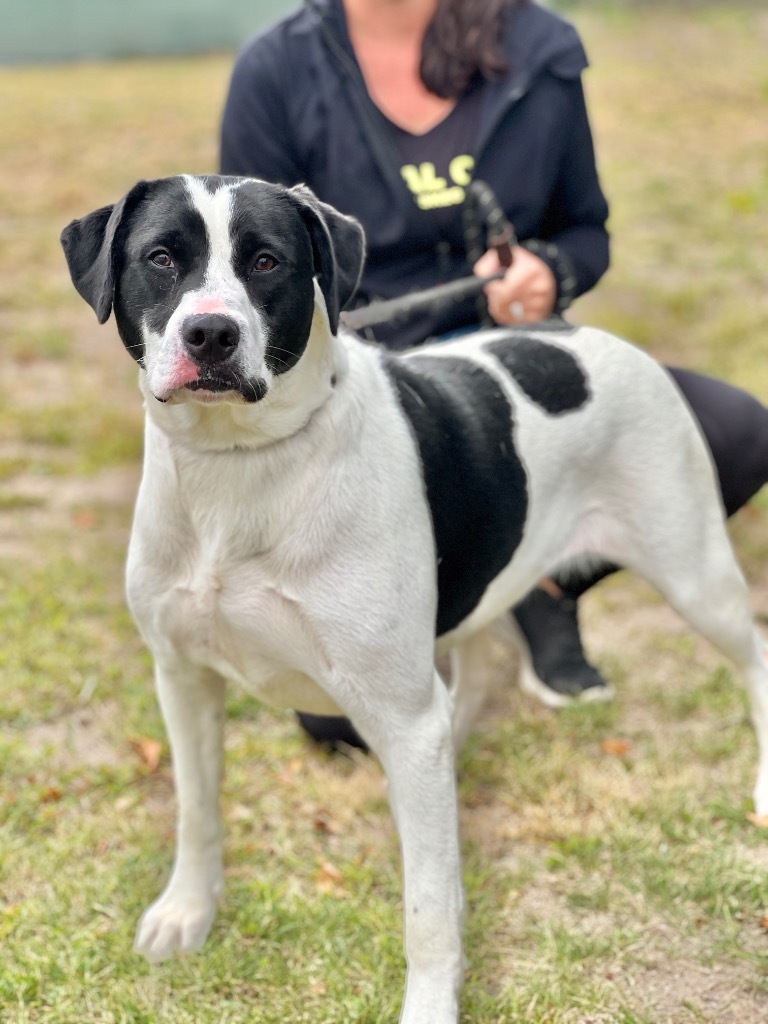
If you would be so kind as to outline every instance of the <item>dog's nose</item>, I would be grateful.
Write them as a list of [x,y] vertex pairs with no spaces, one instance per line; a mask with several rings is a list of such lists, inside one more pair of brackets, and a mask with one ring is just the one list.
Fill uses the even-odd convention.
[[223,362],[235,351],[240,339],[240,331],[236,322],[223,314],[213,313],[190,315],[182,325],[182,339],[189,353],[196,362],[213,364]]

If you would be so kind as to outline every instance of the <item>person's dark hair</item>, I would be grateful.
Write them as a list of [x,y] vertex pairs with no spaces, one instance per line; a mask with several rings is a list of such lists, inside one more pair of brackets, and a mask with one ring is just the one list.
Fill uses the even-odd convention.
[[428,27],[423,41],[420,74],[427,88],[441,97],[456,98],[463,95],[478,78],[495,80],[509,70],[499,45],[503,12],[506,7],[525,4],[529,0],[438,0],[436,12]]

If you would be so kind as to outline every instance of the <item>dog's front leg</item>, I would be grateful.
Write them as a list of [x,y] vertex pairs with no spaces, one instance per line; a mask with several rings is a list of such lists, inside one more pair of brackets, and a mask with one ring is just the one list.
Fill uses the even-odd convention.
[[408,969],[401,1024],[457,1024],[458,1001],[463,972],[463,960],[461,939],[463,899],[460,863],[453,746],[449,696],[440,677],[435,673],[431,699],[421,713],[392,717],[386,736],[375,744],[388,779],[391,803],[401,842],[404,882],[405,947]]
[[224,711],[224,681],[209,671],[188,666],[156,667],[157,691],[170,741],[178,805],[177,847],[172,876],[164,892],[144,913],[138,927],[135,948],[153,962],[166,958],[174,953],[190,953],[200,948],[208,935],[223,887],[222,834],[219,805]]

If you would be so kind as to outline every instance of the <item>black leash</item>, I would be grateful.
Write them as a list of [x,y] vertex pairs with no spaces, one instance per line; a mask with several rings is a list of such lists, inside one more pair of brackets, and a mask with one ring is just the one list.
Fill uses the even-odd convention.
[[[503,278],[505,269],[512,265],[512,251],[517,242],[514,228],[506,217],[490,187],[481,181],[474,181],[468,186],[462,213],[468,260],[473,264],[489,248],[495,248],[503,269],[491,276],[481,278],[474,275],[388,300],[375,301],[366,306],[342,312],[339,317],[343,325],[349,329],[359,331],[367,327],[383,323],[421,311],[440,308],[448,302],[459,301],[481,293],[486,283]],[[483,303],[480,320],[488,320]]]
[[366,327],[387,322],[398,317],[407,316],[415,312],[438,308],[450,301],[458,301],[479,293],[488,282],[502,278],[505,272],[501,271],[488,277],[471,276],[388,300],[380,300],[359,308],[342,312],[339,317],[344,326],[352,330],[359,331]]

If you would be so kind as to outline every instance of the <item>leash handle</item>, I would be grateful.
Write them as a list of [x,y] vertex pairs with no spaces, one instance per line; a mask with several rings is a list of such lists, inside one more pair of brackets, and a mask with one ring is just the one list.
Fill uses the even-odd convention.
[[[495,249],[501,267],[507,270],[513,263],[513,248],[517,243],[516,233],[512,224],[506,216],[493,191],[483,180],[475,179],[467,187],[463,208],[464,241],[468,260],[473,266],[488,248]],[[477,303],[478,320],[483,326],[490,327],[493,322],[488,313],[487,303],[484,296],[479,296]]]
[[514,230],[511,224],[507,220],[505,228],[500,235],[488,233],[488,246],[496,250],[501,266],[507,269],[513,265],[513,248],[517,241]]
[[468,255],[472,258],[471,249],[477,250],[482,244],[480,240],[482,226],[486,229],[486,247],[495,249],[502,267],[509,268],[513,261],[513,249],[517,242],[516,232],[500,205],[492,189],[483,180],[473,180],[467,188],[465,203],[465,234],[467,242]]

